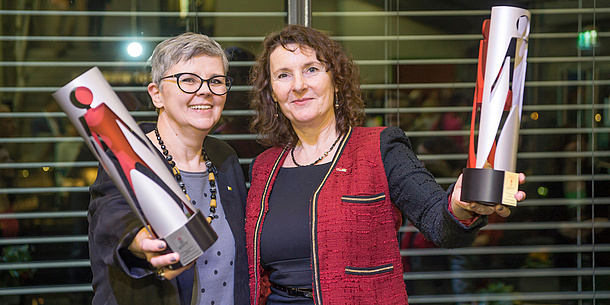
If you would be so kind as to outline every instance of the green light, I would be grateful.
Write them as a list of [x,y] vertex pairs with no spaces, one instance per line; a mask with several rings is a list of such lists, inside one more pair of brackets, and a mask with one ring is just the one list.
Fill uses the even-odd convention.
[[538,194],[542,196],[546,196],[548,193],[548,188],[544,187],[543,188],[542,186],[537,189]]
[[595,30],[588,30],[586,31],[580,32],[578,35],[578,48],[584,50],[589,50],[597,46],[597,31]]

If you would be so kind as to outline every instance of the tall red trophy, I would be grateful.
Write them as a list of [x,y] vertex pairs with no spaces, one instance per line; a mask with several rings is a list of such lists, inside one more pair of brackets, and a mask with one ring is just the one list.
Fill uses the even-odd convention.
[[[94,67],[69,83],[53,94],[55,98],[97,159],[109,175],[135,213],[149,230],[151,236],[163,239],[167,244],[170,251],[179,253],[180,261],[169,267],[174,268],[188,265],[197,258],[216,241],[217,236],[200,210],[194,208],[175,180],[165,161],[144,134],[105,79],[98,68]],[[109,153],[116,155],[118,163],[112,162]]]
[[[491,18],[483,22],[483,39],[480,43],[476,86],[473,106],[467,167],[463,172],[463,180],[461,200],[469,202],[477,202],[490,205],[501,204],[509,206],[516,206],[517,202],[514,196],[518,190],[518,174],[515,173],[520,123],[522,110],[524,85],[526,72],[529,33],[531,16],[529,11],[514,7],[501,6],[492,8]],[[474,134],[477,115],[479,119],[478,140],[476,154],[474,147],[475,138]]]

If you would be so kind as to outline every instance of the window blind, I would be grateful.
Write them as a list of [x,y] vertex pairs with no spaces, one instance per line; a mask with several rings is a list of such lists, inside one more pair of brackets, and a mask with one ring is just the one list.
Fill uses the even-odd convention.
[[[239,48],[243,56],[230,62],[230,72],[244,76],[268,31],[279,29],[288,18],[284,1],[189,1],[185,8],[176,1],[112,1],[102,10],[90,10],[83,1],[28,1],[0,2],[0,84],[3,109],[0,113],[0,148],[9,154],[0,165],[0,219],[2,223],[0,275],[0,303],[50,303],[68,300],[85,304],[92,296],[87,249],[87,222],[88,186],[94,178],[97,162],[81,148],[83,141],[71,132],[69,123],[49,95],[91,66],[98,66],[138,121],[156,119],[146,93],[147,75],[146,59],[155,43],[184,31],[198,31],[213,37],[225,48]],[[528,176],[522,188],[529,196],[507,219],[494,219],[481,232],[481,238],[473,247],[447,250],[422,245],[416,229],[406,223],[400,230],[401,252],[408,269],[403,273],[411,304],[604,304],[610,302],[609,175],[610,92],[608,22],[610,11],[607,1],[512,1],[532,13],[527,74],[517,167]],[[444,187],[453,183],[466,161],[465,145],[469,131],[481,25],[490,14],[491,2],[358,0],[311,1],[311,24],[341,42],[360,67],[367,106],[367,126],[399,126],[406,132],[420,158]],[[246,94],[250,88],[243,77],[232,89],[221,124],[237,124],[236,133],[214,133],[237,149],[245,173],[253,157],[262,150],[245,126],[250,115]],[[127,43],[138,40],[146,53],[141,58],[131,58],[122,51]],[[596,29],[597,45],[578,47],[578,36]]]

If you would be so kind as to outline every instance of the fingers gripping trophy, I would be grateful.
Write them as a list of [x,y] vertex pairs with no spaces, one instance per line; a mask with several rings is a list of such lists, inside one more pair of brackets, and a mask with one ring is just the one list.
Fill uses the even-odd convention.
[[[164,239],[171,251],[179,253],[180,260],[169,268],[173,269],[188,265],[195,260],[216,241],[217,236],[200,210],[194,208],[183,192],[154,146],[150,143],[105,79],[98,68],[94,67],[69,83],[52,95],[56,99],[89,148],[94,154],[139,218],[152,236]],[[120,164],[112,162],[109,153],[115,154]]]
[[[480,43],[476,85],[473,106],[467,167],[463,172],[463,185],[461,199],[468,202],[477,202],[490,205],[501,204],[509,206],[516,206],[517,202],[514,196],[518,190],[519,179],[515,171],[519,132],[523,101],[524,84],[525,80],[531,15],[529,11],[517,7],[499,6],[492,8],[491,18],[483,22],[483,39]],[[479,119],[478,140],[476,154],[474,149],[475,135],[475,122],[478,114]]]

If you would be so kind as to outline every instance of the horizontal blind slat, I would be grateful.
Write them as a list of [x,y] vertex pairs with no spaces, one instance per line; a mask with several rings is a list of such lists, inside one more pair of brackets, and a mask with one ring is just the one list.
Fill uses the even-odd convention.
[[11,288],[0,288],[0,296],[23,295],[51,294],[66,293],[93,292],[93,287],[89,284],[74,284],[72,285],[64,285],[42,286],[30,286]]
[[65,243],[84,242],[88,242],[88,235],[72,235],[70,236],[52,236],[26,237],[8,238],[4,238],[0,239],[0,245],[12,245],[35,244],[42,244]]

